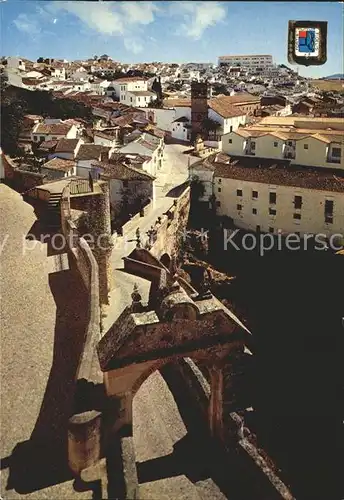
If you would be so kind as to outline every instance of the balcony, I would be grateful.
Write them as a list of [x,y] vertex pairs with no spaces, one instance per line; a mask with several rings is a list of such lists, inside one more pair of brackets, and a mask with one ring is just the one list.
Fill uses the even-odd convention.
[[332,156],[330,154],[327,158],[327,163],[329,163],[340,164],[341,162],[341,157],[336,156]]

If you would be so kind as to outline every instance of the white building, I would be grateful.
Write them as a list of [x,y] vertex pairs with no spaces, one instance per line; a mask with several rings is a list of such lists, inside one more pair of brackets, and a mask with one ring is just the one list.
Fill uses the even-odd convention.
[[320,118],[292,116],[284,117],[272,116],[263,118],[259,123],[230,132],[222,137],[222,151],[233,156],[243,156],[282,160],[287,159],[291,164],[340,170],[344,170],[344,124],[341,118]]
[[139,155],[145,157],[147,161],[143,164],[143,168],[152,176],[156,177],[157,171],[161,168],[163,159],[164,149],[164,139],[151,134],[149,132],[145,132],[133,141],[121,148],[119,152],[126,155]]
[[119,102],[125,104],[129,105],[133,105],[133,101],[130,102],[130,97],[134,97],[127,94],[130,92],[138,92],[136,91],[144,92],[148,91],[148,84],[147,80],[141,77],[124,77],[113,81],[110,86],[114,88],[115,95],[119,100]]
[[87,70],[84,67],[80,66],[80,67],[75,69],[74,71],[70,73],[69,78],[72,80],[79,81],[83,81],[88,80],[89,75],[88,74]]
[[189,141],[191,137],[191,126],[190,122],[188,118],[184,116],[181,117],[176,119],[172,122],[171,127],[171,134],[173,138],[184,141]]
[[46,175],[49,180],[57,180],[63,178],[72,176],[76,174],[76,166],[75,162],[70,160],[57,158],[56,157],[46,162],[42,167],[42,173]]
[[219,66],[225,65],[231,67],[240,67],[244,71],[258,73],[261,71],[266,71],[273,68],[273,60],[271,55],[259,55],[234,55],[220,56],[218,60]]
[[62,65],[57,64],[51,66],[51,77],[55,79],[61,80],[65,80],[66,78],[66,70],[64,66]]
[[25,71],[25,63],[21,58],[17,57],[12,57],[12,56],[7,58],[7,68],[12,70]]
[[217,215],[226,215],[232,219],[236,227],[248,230],[267,232],[277,234],[279,230],[283,234],[298,233],[302,236],[306,234],[324,234],[328,237],[337,234],[343,234],[344,222],[344,182],[327,172],[316,175],[312,172],[288,171],[278,164],[271,171],[272,161],[265,168],[256,166],[248,167],[239,163],[233,166],[229,165],[216,167],[214,173],[214,192],[217,202]]
[[246,230],[267,232],[277,234],[299,233],[301,237],[307,234],[323,234],[327,237],[334,235],[343,235],[344,221],[344,186],[343,177],[336,177],[331,171],[321,170],[317,173],[304,167],[289,169],[287,162],[272,159],[238,158],[234,159],[220,152],[190,167],[190,179],[198,179],[203,183],[205,190],[205,196],[199,201],[208,201],[210,190],[215,196],[218,216],[226,216],[231,219],[235,227]]
[[73,160],[75,159],[80,147],[84,142],[82,138],[77,138],[73,139],[60,139],[53,153],[49,157],[49,159],[55,157],[63,159]]
[[120,127],[116,127],[112,129],[98,130],[94,131],[94,144],[97,145],[106,146],[112,148],[116,147],[119,143],[120,131]]
[[113,150],[109,147],[99,145],[91,144],[82,144],[79,148],[76,156],[77,166],[77,175],[88,178],[90,172],[92,177],[96,179],[99,177],[99,169],[93,166],[93,162],[107,162],[109,159]]
[[121,103],[140,108],[148,107],[152,101],[156,100],[156,94],[157,93],[146,90],[148,91],[128,91],[127,90],[125,99],[121,101]]
[[78,128],[76,125],[66,122],[59,121],[58,123],[40,123],[36,124],[31,133],[31,140],[37,143],[45,141],[56,140],[63,139],[61,138],[73,139],[77,138],[78,132]]

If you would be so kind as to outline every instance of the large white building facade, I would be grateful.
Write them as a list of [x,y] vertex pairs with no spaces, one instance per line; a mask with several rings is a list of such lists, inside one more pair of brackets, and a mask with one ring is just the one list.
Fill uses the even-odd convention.
[[309,235],[324,235],[327,239],[336,238],[336,244],[344,245],[344,124],[337,119],[298,117],[270,117],[253,126],[242,127],[223,136],[222,141],[222,152],[208,157],[190,168],[190,177],[203,183],[205,193],[200,201],[208,202],[210,193],[215,196],[217,215],[228,217],[234,227],[249,231],[286,235],[295,233],[302,237]]
[[273,68],[273,60],[271,55],[229,55],[225,56],[220,56],[218,60],[219,67],[225,65],[231,67],[240,67],[242,70],[250,72],[262,72],[270,70]]

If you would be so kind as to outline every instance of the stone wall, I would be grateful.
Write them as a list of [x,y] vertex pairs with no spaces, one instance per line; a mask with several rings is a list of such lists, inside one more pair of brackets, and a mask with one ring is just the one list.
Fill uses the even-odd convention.
[[84,306],[88,308],[89,319],[84,339],[84,344],[77,372],[75,383],[75,391],[74,414],[70,419],[68,433],[68,459],[71,470],[76,474],[96,463],[101,457],[101,414],[96,411],[82,411],[79,407],[80,403],[87,408],[88,404],[87,399],[92,397],[92,390],[103,383],[103,375],[100,369],[98,358],[96,354],[96,346],[100,339],[100,312],[98,268],[97,263],[89,246],[85,240],[78,235],[76,227],[71,219],[70,196],[68,185],[63,192],[61,202],[61,227],[67,242],[71,268],[80,273],[84,283],[89,293],[89,302]]
[[[262,488],[269,490],[269,498],[273,498],[287,500],[295,500],[292,494],[284,483],[280,479],[272,469],[252,441],[243,435],[244,421],[237,413],[233,412],[230,415],[229,423],[232,427],[231,432],[237,430],[238,453],[243,459],[245,466],[258,481],[262,483]],[[189,358],[184,358],[175,365],[177,370],[182,376],[185,381],[185,386],[194,402],[195,400],[206,418],[208,414],[210,391],[210,387],[208,382],[193,361]]]
[[22,170],[15,164],[11,158],[6,155],[2,155],[2,163],[4,175],[4,179],[11,187],[17,191],[22,193],[28,191],[28,190],[44,183],[45,175],[41,173]]
[[156,221],[155,228],[157,232],[156,238],[150,250],[153,255],[160,259],[162,255],[166,253],[171,257],[176,251],[177,244],[187,226],[190,208],[190,188],[188,185],[180,196],[172,201],[171,206],[167,211],[167,215],[163,215],[160,223]]

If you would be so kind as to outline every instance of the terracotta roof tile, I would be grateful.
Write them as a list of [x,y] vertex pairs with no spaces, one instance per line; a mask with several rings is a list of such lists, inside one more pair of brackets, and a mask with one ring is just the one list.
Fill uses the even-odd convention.
[[232,105],[229,100],[231,96],[225,96],[223,97],[219,97],[212,99],[208,101],[208,105],[211,109],[224,118],[228,118],[240,116],[243,116],[245,113],[238,108]]
[[108,152],[110,149],[110,147],[100,145],[90,144],[82,144],[79,149],[76,158],[78,160],[99,160],[101,153]]
[[108,179],[129,180],[154,181],[155,177],[151,175],[143,169],[136,168],[130,165],[126,165],[123,163],[110,163],[97,162],[93,165],[101,167],[103,171],[100,178]]
[[59,140],[56,147],[55,152],[74,152],[78,144],[80,139],[68,139],[64,138]]
[[204,160],[205,164],[215,168],[214,177],[228,178],[268,184],[282,185],[344,193],[344,173],[336,171],[335,173],[328,169],[311,168],[297,165],[290,165],[290,161],[262,158],[249,158],[230,156],[231,164],[219,163],[214,161],[214,155]]
[[43,168],[47,168],[47,169],[60,171],[69,172],[74,166],[75,168],[75,162],[71,160],[67,160],[58,158],[54,158],[43,165]]
[[51,134],[58,135],[66,135],[69,131],[71,129],[72,125],[67,123],[56,123],[50,124],[40,123],[34,133],[36,134],[53,135]]

